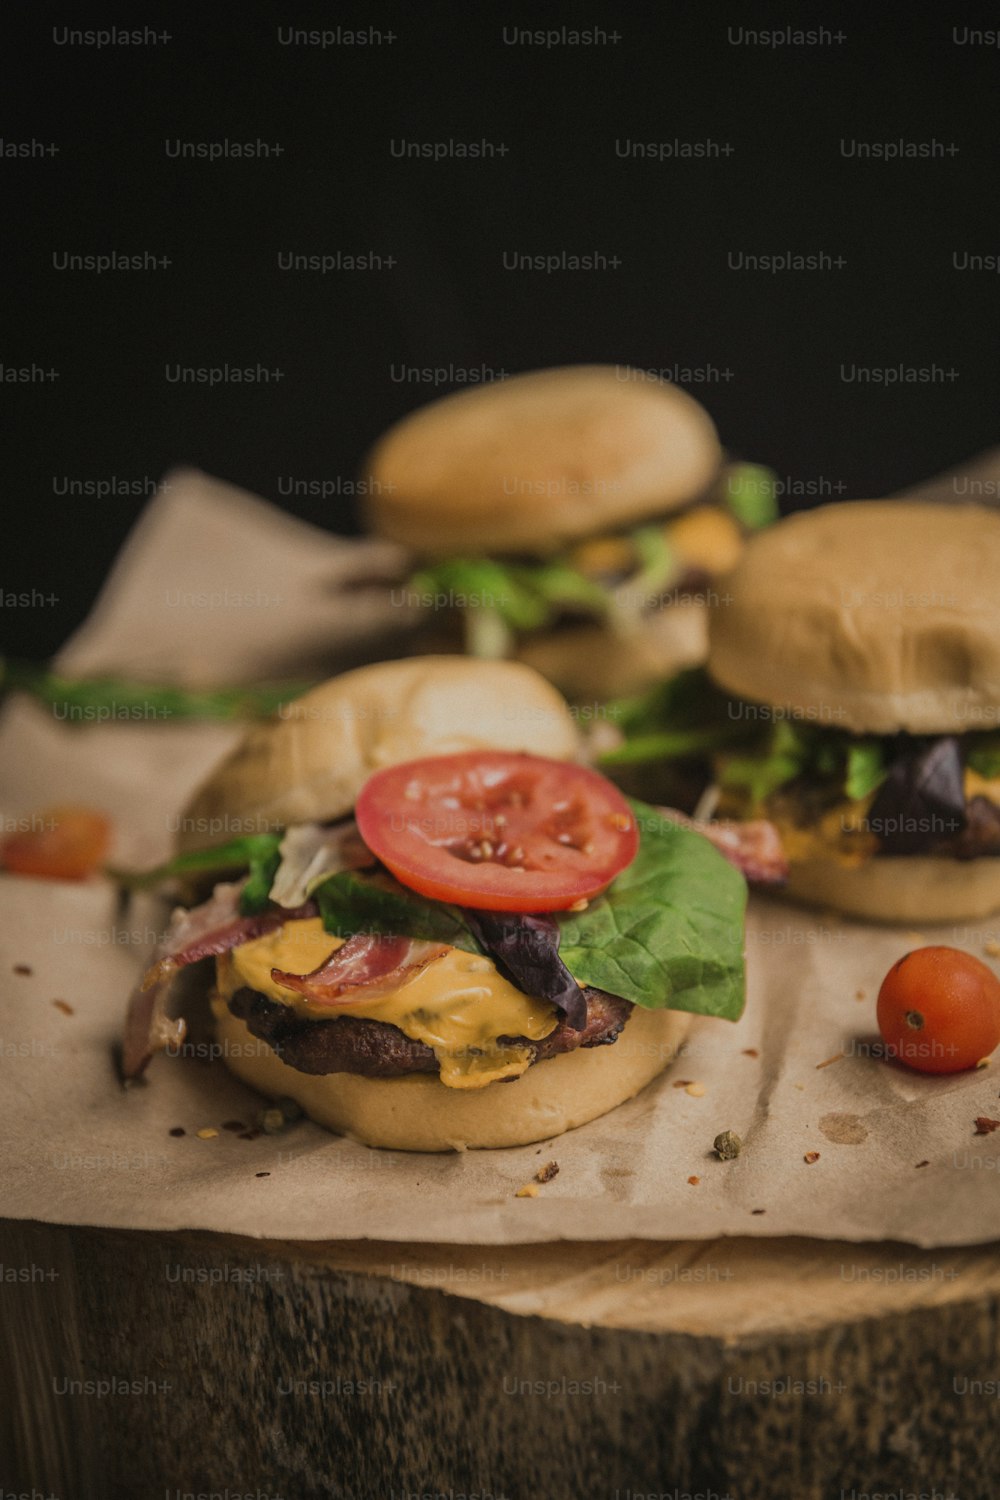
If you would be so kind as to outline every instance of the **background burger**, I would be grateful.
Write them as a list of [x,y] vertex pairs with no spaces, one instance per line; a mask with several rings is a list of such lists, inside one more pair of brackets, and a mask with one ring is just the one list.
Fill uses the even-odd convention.
[[203,957],[216,964],[212,1006],[226,1063],[265,1095],[293,1097],[316,1121],[371,1145],[418,1150],[515,1145],[549,1137],[610,1111],[659,1074],[677,1048],[690,1011],[736,1019],[743,1005],[743,878],[705,839],[622,797],[602,776],[572,760],[579,748],[575,723],[556,691],[524,665],[457,658],[414,659],[364,668],[332,680],[285,707],[281,718],[254,728],[202,788],[181,819],[182,847],[172,863],[141,878],[142,884],[231,876],[198,906],[175,914],[168,937],[130,1003],[123,1052],[125,1077],[138,1077],[156,1049],[183,1035],[183,1022],[169,1017],[169,987],[176,973]]
[[447,396],[407,416],[382,436],[365,463],[371,525],[376,532],[411,549],[416,564],[402,597],[425,612],[425,639],[481,657],[520,656],[576,699],[634,691],[703,658],[706,645],[705,588],[737,561],[747,532],[775,517],[769,472],[749,465],[726,466],[712,420],[698,402],[678,387],[625,366],[578,366],[539,371]]
[[692,674],[630,706],[626,743],[608,757],[608,766],[655,766],[679,746],[701,757],[704,793],[698,811],[732,819],[767,819],[777,827],[788,863],[787,891],[805,901],[874,920],[917,922],[971,918],[1000,908],[1000,513],[980,506],[872,501],[830,505],[783,521],[753,541],[725,584],[711,623],[708,675]]

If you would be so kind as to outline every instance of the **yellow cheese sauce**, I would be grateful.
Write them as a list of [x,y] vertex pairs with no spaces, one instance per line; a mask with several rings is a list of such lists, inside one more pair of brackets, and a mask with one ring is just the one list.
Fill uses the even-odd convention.
[[[799,826],[781,815],[780,809],[765,807],[759,815],[769,818],[777,827],[786,856],[795,862],[819,858],[831,859],[845,866],[858,866],[878,852],[879,837],[868,832],[866,820],[875,796],[873,792],[866,798],[853,801],[846,800],[829,809],[817,822],[806,826]],[[967,803],[973,796],[981,796],[1000,806],[1000,779],[988,780],[967,768],[964,773],[964,794]],[[741,815],[747,816],[749,810],[744,807]]]
[[453,948],[403,980],[399,988],[366,1003],[361,990],[356,1004],[322,1005],[274,982],[271,968],[302,975],[318,968],[345,941],[324,931],[320,917],[288,922],[284,927],[218,957],[216,986],[224,999],[244,985],[314,1021],[346,1016],[383,1021],[432,1048],[439,1062],[441,1082],[453,1088],[479,1088],[500,1079],[519,1077],[529,1066],[532,1051],[525,1047],[497,1047],[498,1036],[523,1036],[539,1041],[557,1027],[557,1012],[549,1002],[524,995],[500,975],[490,959]]

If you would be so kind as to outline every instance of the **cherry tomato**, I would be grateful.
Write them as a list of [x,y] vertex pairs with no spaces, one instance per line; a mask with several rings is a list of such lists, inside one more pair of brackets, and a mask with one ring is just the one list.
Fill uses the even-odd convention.
[[28,826],[6,836],[0,844],[0,865],[12,873],[52,879],[79,880],[88,877],[103,864],[107,856],[111,834],[110,820],[102,813],[82,807],[63,806],[42,810],[23,820]]
[[588,768],[524,754],[476,751],[412,761],[377,772],[365,783],[356,805],[357,824],[365,843],[403,884],[432,898],[474,908],[528,912],[564,910],[601,892],[633,859],[638,847],[638,827],[628,804],[612,783]]
[[882,983],[876,1005],[879,1030],[892,1056],[920,1071],[931,1073],[950,1073],[972,1068],[1000,1044],[1000,980],[986,965],[972,955],[947,946],[927,946],[908,953],[891,968]]

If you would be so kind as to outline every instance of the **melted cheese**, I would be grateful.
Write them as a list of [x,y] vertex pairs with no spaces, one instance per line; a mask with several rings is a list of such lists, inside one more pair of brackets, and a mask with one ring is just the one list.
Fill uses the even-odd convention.
[[498,1036],[522,1036],[539,1041],[557,1027],[556,1009],[547,1001],[529,998],[504,979],[490,959],[453,948],[403,980],[399,988],[366,1003],[361,990],[356,1004],[323,1005],[276,983],[271,976],[272,967],[303,975],[319,967],[345,941],[326,932],[319,917],[286,923],[284,927],[220,956],[217,967],[217,990],[225,998],[244,985],[314,1021],[349,1016],[386,1022],[433,1049],[439,1063],[441,1081],[452,1088],[479,1088],[497,1080],[521,1076],[530,1064],[532,1053],[528,1047],[497,1046]]
[[967,802],[976,796],[981,796],[1000,806],[1000,779],[987,779],[967,767],[964,772],[964,795]]

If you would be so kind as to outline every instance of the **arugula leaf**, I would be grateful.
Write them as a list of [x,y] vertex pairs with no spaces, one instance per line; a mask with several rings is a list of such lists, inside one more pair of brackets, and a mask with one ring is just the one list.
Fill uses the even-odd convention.
[[560,914],[560,957],[578,980],[649,1008],[669,1008],[738,1020],[744,1006],[744,915],[747,893],[746,881],[702,835],[669,822],[644,803],[631,802],[640,827],[640,847],[634,862],[584,912]]
[[724,500],[730,510],[747,529],[754,530],[761,529],[779,519],[776,477],[772,470],[761,465],[743,463],[734,465],[726,471],[723,494]]
[[281,861],[280,845],[281,841],[280,835],[267,835],[264,840],[273,840],[273,844],[263,841],[255,845],[249,852],[250,874],[240,894],[240,909],[243,916],[253,915],[268,907],[271,887]]
[[349,937],[361,932],[395,934],[444,943],[476,953],[483,951],[459,912],[449,905],[424,898],[405,888],[389,876],[367,877],[351,871],[344,871],[328,878],[313,891],[313,899],[317,902],[325,929],[337,936]]
[[882,742],[878,739],[864,739],[852,740],[846,746],[846,770],[844,784],[848,799],[860,800],[868,796],[885,780],[888,770]]
[[188,851],[148,871],[137,872],[108,867],[105,873],[126,889],[135,890],[152,889],[173,878],[188,875],[221,875],[248,868],[256,881],[250,900],[254,900],[265,879],[264,871],[270,867],[262,906],[265,902],[278,862],[278,852],[282,836],[279,831],[239,836],[226,843],[206,849]]
[[966,765],[979,775],[988,780],[1000,777],[1000,735],[995,734],[971,735],[970,740],[974,741],[966,757]]

